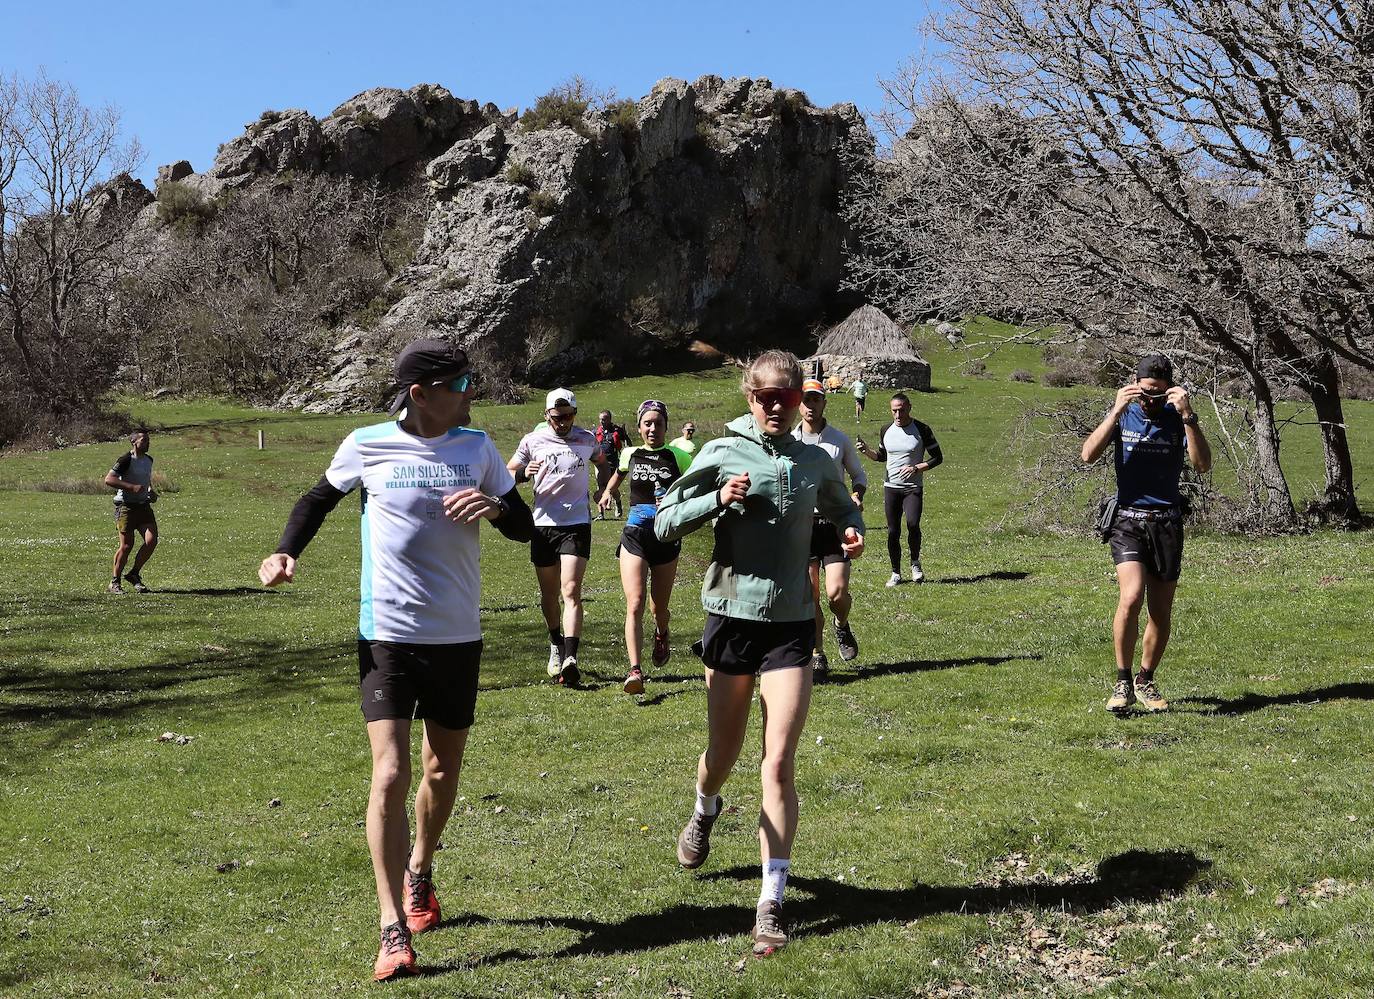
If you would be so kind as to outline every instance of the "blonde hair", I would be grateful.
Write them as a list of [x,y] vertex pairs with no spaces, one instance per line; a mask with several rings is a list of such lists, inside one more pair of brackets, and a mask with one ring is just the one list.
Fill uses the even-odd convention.
[[801,388],[803,377],[801,366],[797,357],[790,352],[782,350],[769,350],[754,357],[747,366],[741,384],[742,390],[746,396],[754,390],[768,383],[768,376],[777,379],[776,383],[784,387]]

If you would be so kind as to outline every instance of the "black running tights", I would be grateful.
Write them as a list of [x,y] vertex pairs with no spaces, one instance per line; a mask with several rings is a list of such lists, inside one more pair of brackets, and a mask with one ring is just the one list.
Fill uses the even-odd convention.
[[922,513],[923,494],[919,491],[906,491],[884,488],[884,509],[887,527],[887,547],[893,573],[901,573],[901,531],[902,519],[906,521],[908,547],[913,562],[919,562],[922,537],[920,522]]

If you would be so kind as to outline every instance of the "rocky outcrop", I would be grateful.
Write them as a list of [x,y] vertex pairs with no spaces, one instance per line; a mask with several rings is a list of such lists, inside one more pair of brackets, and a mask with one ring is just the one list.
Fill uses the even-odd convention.
[[171,179],[187,184],[208,200],[262,178],[289,171],[322,172],[359,178],[387,177],[397,169],[407,170],[452,145],[456,140],[478,132],[490,122],[507,120],[494,105],[455,98],[446,88],[431,84],[422,84],[407,90],[377,88],[363,92],[340,105],[326,119],[318,120],[304,110],[268,111],[246,126],[244,133],[221,147],[211,167],[204,174],[184,173]]
[[[768,80],[706,77],[692,83],[662,80],[644,100],[589,114],[576,128],[560,125],[539,131],[495,123],[456,143],[429,164],[428,174],[435,203],[413,265],[399,278],[406,291],[371,336],[378,342],[422,331],[453,337],[486,367],[540,385],[665,364],[696,340],[737,355],[763,344],[799,344],[834,305],[841,277],[845,229],[836,209],[847,178],[840,151],[850,144],[872,150],[868,130],[853,105],[817,109],[798,91],[773,87]],[[317,410],[374,406],[386,394],[377,389],[382,352],[350,331],[344,338],[349,354],[330,365],[327,388],[291,398]]]

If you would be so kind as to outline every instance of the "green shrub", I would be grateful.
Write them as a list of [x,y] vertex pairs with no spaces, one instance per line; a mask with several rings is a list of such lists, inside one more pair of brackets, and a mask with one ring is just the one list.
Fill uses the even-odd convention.
[[167,181],[157,185],[157,216],[160,221],[181,231],[198,229],[216,215],[216,207],[212,202],[208,202],[198,190],[179,181]]
[[519,120],[521,128],[527,132],[544,130],[561,125],[570,128],[584,136],[590,136],[590,131],[585,120],[585,115],[590,105],[589,99],[583,95],[581,86],[563,85],[538,98],[534,106],[523,114]]
[[375,113],[368,109],[364,108],[352,114],[352,119],[357,126],[368,131],[378,131],[381,125],[381,120]]
[[522,162],[512,160],[503,173],[504,179],[509,183],[533,189],[538,187],[538,179],[536,174]]
[[609,123],[629,133],[637,133],[639,124],[638,105],[635,101],[627,99],[614,102],[606,107],[606,112]]
[[545,217],[556,213],[559,206],[557,199],[547,192],[535,190],[529,197],[529,206],[536,216]]

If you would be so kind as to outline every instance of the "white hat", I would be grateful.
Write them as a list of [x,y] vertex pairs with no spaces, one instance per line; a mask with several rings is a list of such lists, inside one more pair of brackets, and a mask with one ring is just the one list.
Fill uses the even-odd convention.
[[576,409],[577,405],[575,394],[567,388],[557,388],[547,393],[545,410],[547,411],[561,405],[566,405]]

